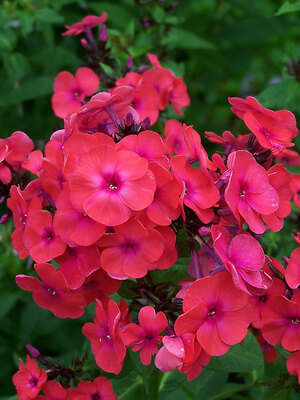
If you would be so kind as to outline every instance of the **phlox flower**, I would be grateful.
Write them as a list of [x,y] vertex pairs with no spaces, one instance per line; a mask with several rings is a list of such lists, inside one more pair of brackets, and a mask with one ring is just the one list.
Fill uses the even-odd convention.
[[227,229],[218,225],[213,225],[211,229],[212,237],[214,241],[214,248],[232,277],[235,286],[248,294],[252,286],[256,288],[262,288],[266,289],[271,283],[271,279],[262,269],[265,262],[265,257],[263,249],[257,240],[247,233],[242,233],[234,236],[230,242],[229,234]]
[[52,311],[54,315],[60,318],[79,318],[84,312],[85,302],[83,296],[77,291],[70,290],[62,273],[56,270],[51,264],[44,263],[42,264],[35,264],[34,267],[42,281],[34,277],[21,274],[16,276],[16,282],[22,289],[33,292],[33,300],[42,308]]
[[103,12],[99,17],[94,15],[89,15],[83,18],[82,21],[76,23],[70,26],[66,25],[66,31],[61,35],[66,36],[73,35],[77,35],[85,31],[86,28],[92,28],[105,22],[106,21],[108,16],[106,12]]
[[121,315],[119,307],[113,300],[109,299],[105,306],[104,306],[100,300],[96,300],[94,323],[85,323],[82,329],[83,334],[91,341],[92,350],[98,366],[105,371],[110,373],[119,374],[122,368],[126,352],[119,324]]
[[213,207],[220,198],[219,192],[212,180],[207,174],[193,167],[189,164],[184,156],[173,156],[170,161],[172,171],[177,179],[181,182],[182,186],[181,202],[183,218],[185,219],[185,214],[183,205],[185,205],[193,210],[201,221],[208,224],[213,218],[214,214],[210,207]]
[[293,352],[295,353],[290,354],[287,360],[287,368],[289,373],[294,376],[298,376],[298,382],[300,386],[300,351]]
[[21,400],[28,400],[36,398],[38,394],[47,380],[47,376],[45,370],[43,369],[40,370],[36,362],[27,355],[26,360],[26,365],[21,359],[19,365],[19,371],[14,374],[12,379],[15,386],[16,386],[18,399]]
[[276,351],[274,347],[265,340],[262,335],[260,331],[258,335],[256,338],[260,346],[263,353],[264,359],[266,362],[270,363],[274,362],[277,358],[278,356]]
[[49,381],[44,384],[43,389],[43,393],[46,395],[40,395],[36,397],[36,400],[66,400],[70,399],[69,395],[70,395],[69,389],[66,389],[61,386],[57,381]]
[[93,382],[84,381],[80,382],[76,389],[75,393],[73,394],[72,399],[77,400],[117,400],[117,397],[113,391],[113,388],[111,383],[107,378],[103,377],[97,377]]
[[53,87],[54,91],[52,98],[52,107],[56,116],[63,118],[67,117],[71,114],[77,112],[80,108],[85,97],[90,96],[98,90],[99,86],[99,78],[90,68],[82,67],[77,70],[75,77],[69,71],[63,71],[59,73],[55,79]]
[[130,218],[133,209],[135,211],[141,210],[149,206],[153,199],[156,186],[154,176],[148,168],[148,163],[146,159],[138,156],[135,152],[125,150],[115,151],[112,147],[104,145],[99,145],[94,148],[81,157],[75,170],[70,180],[70,195],[71,201],[76,208],[85,212],[89,217],[102,224],[112,226],[122,224]]
[[291,181],[290,185],[292,192],[293,198],[293,202],[294,202],[296,206],[300,208],[300,174],[293,174],[291,177]]
[[101,266],[110,276],[117,279],[138,278],[145,276],[152,263],[156,262],[162,254],[164,249],[163,240],[159,232],[154,229],[147,229],[137,220],[132,219],[127,222],[114,228],[114,233],[103,236],[98,242],[98,246],[102,248],[101,257]]
[[290,300],[283,296],[275,296],[268,300],[266,308],[262,312],[262,317],[264,322],[262,330],[262,335],[266,341],[273,345],[277,345],[281,344],[287,351],[295,351],[300,350],[300,292],[296,292]]
[[247,222],[251,230],[256,233],[264,233],[265,227],[261,219],[261,215],[269,215],[275,212],[279,206],[279,197],[276,190],[270,183],[269,177],[265,169],[257,163],[251,153],[243,150],[238,150],[230,154],[228,158],[227,165],[231,172],[231,175],[225,191],[225,199],[228,205],[239,222],[240,228],[245,220]]
[[175,323],[175,330],[177,335],[181,335],[185,333],[195,333],[197,340],[200,345],[209,355],[216,356],[225,354],[229,349],[231,345],[238,343],[244,339],[248,331],[247,329],[251,321],[251,313],[248,304],[248,298],[247,294],[236,288],[229,273],[224,271],[212,276],[201,278],[194,282],[188,289],[183,301],[183,314],[179,316]]
[[300,248],[296,248],[291,254],[290,257],[285,273],[285,277],[286,281],[290,288],[295,289],[300,285]]
[[228,98],[229,102],[233,105],[232,111],[240,118],[242,118],[249,129],[256,137],[259,143],[264,147],[268,149],[280,151],[286,147],[290,147],[294,145],[291,140],[298,135],[299,132],[296,126],[296,120],[294,114],[286,110],[273,111],[263,107],[260,104],[254,97],[248,97],[244,100],[239,98]]
[[51,213],[44,211],[36,211],[28,216],[24,233],[24,244],[29,249],[29,253],[34,260],[39,263],[47,262],[63,254],[66,248],[66,244],[58,235],[53,226],[53,221]]
[[168,324],[167,318],[165,316],[161,311],[156,314],[154,308],[149,306],[141,308],[138,315],[139,325],[131,322],[123,331],[124,342],[126,346],[133,346],[132,350],[135,352],[140,350],[140,358],[143,365],[149,365],[151,362],[151,356],[157,353],[157,345],[161,344],[162,337],[158,335],[163,331],[164,331]]

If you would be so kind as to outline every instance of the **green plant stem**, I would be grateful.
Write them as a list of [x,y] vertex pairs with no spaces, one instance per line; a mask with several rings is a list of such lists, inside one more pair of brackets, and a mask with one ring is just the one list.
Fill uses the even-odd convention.
[[234,389],[224,392],[208,398],[207,400],[218,400],[223,398],[226,397],[230,398],[231,395],[235,393],[245,391],[254,387],[265,386],[266,386],[276,383],[272,381],[268,381],[270,382],[256,382],[249,384],[244,385]]

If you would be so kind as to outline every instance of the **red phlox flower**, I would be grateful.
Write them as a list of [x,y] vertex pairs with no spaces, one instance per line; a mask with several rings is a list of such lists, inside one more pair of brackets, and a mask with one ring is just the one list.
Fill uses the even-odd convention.
[[43,387],[43,391],[45,395],[41,395],[37,396],[36,400],[66,400],[70,399],[69,395],[68,390],[62,387],[59,382],[53,381],[49,381],[45,383]]
[[70,196],[68,184],[65,184],[63,190],[57,198],[56,203],[57,210],[54,216],[53,223],[54,229],[62,239],[63,241],[71,246],[89,246],[95,243],[106,231],[106,226],[97,222],[88,216],[83,210],[79,210],[74,207],[70,200]]
[[282,164],[276,164],[268,170],[269,181],[278,194],[279,200],[279,205],[277,210],[273,213],[269,215],[264,216],[263,219],[273,232],[281,230],[283,226],[284,222],[284,218],[288,216],[291,210],[291,206],[290,201],[291,201],[292,193],[290,188],[291,176],[288,170],[284,168]]
[[118,78],[115,83],[116,88],[117,87],[122,86],[130,86],[134,88],[138,88],[142,83],[142,75],[136,72],[127,72],[124,77]]
[[162,337],[158,335],[167,328],[168,322],[166,317],[163,312],[159,311],[156,315],[154,308],[149,306],[141,308],[138,315],[139,325],[131,323],[123,330],[123,338],[126,346],[133,346],[132,350],[135,352],[140,350],[140,358],[143,365],[149,365],[151,362],[151,356],[157,353],[157,345],[161,344]]
[[300,156],[298,152],[290,149],[283,149],[282,151],[277,154],[276,155],[276,160],[280,162],[285,165],[285,164],[293,166],[300,166]]
[[190,157],[190,150],[185,140],[184,134],[185,128],[185,124],[181,124],[178,120],[169,120],[165,122],[165,127],[164,131],[166,139],[165,140],[165,145],[167,152],[170,157],[175,153],[186,157]]
[[117,400],[117,397],[113,391],[113,388],[111,383],[107,378],[103,377],[98,377],[92,382],[84,381],[79,383],[78,387],[77,387],[75,396],[71,398],[75,398],[73,399],[76,400]]
[[229,131],[224,131],[221,137],[213,132],[207,131],[205,131],[205,135],[208,140],[214,143],[217,143],[223,145],[226,150],[228,154],[233,150],[241,150],[245,149],[245,147],[251,135],[250,134],[246,135],[240,135],[236,137]]
[[103,12],[99,17],[94,15],[89,15],[83,18],[82,21],[76,23],[70,26],[66,25],[65,24],[66,31],[61,35],[66,36],[73,35],[77,35],[85,31],[86,28],[92,28],[101,24],[105,22],[106,21],[108,16],[106,12]]
[[24,234],[24,244],[29,250],[30,255],[36,262],[41,263],[47,262],[60,255],[63,254],[66,248],[66,244],[58,235],[53,226],[52,215],[46,211],[38,211],[31,214],[28,217]]
[[16,131],[9,137],[4,140],[8,148],[8,152],[5,156],[5,161],[10,165],[16,170],[20,168],[21,163],[26,160],[26,156],[32,151],[34,146],[32,141],[24,132],[20,131]]
[[182,184],[181,204],[183,217],[185,221],[185,213],[183,207],[185,205],[193,210],[201,221],[208,224],[213,218],[214,214],[210,207],[214,206],[220,198],[219,192],[212,180],[207,174],[193,167],[189,164],[184,156],[173,156],[170,161],[172,170],[175,176]]
[[56,152],[56,162],[53,163],[46,160],[43,161],[42,166],[43,169],[40,175],[41,183],[42,181],[42,186],[45,192],[49,194],[54,202],[55,202],[58,196],[62,192],[64,182],[67,180],[64,174],[64,168],[65,166],[63,153],[59,152]]
[[64,277],[67,282],[68,286],[73,290],[81,288],[81,287],[85,280],[91,273],[100,268],[100,255],[97,246],[79,246],[77,247],[68,247],[64,254],[59,257],[55,258],[55,260],[59,265],[59,270],[63,273]]
[[100,223],[106,225],[113,226],[121,224],[130,218],[132,211],[136,211],[141,210],[149,206],[153,200],[156,184],[153,174],[149,171],[147,160],[130,151],[124,150],[116,151],[108,145],[99,145],[81,157],[70,181],[70,195],[71,201],[77,209],[82,210],[91,218]]
[[156,90],[158,97],[158,106],[159,110],[164,110],[168,106],[170,98],[170,93],[173,87],[173,79],[168,70],[162,69],[151,69],[153,70],[148,70],[143,73],[143,83],[152,86]]
[[167,269],[173,265],[174,265],[178,257],[178,253],[176,247],[176,236],[175,232],[171,228],[164,226],[158,226],[154,229],[159,232],[162,238],[164,247],[163,253],[159,259],[150,265],[150,270],[156,269],[163,270]]
[[293,202],[294,202],[296,206],[300,208],[300,174],[294,174],[292,175],[291,176],[291,181],[290,185],[292,192],[293,198]]
[[214,270],[219,266],[219,262],[214,258],[207,253],[204,248],[200,248],[197,252],[195,250],[191,252],[191,261],[189,265],[188,266],[187,270],[190,276],[196,279],[198,279],[201,277],[208,276]]
[[251,304],[253,317],[251,324],[258,329],[262,329],[264,321],[262,317],[262,310],[266,309],[267,302],[271,297],[283,295],[285,291],[285,286],[284,282],[279,279],[275,277],[272,277],[272,282],[270,287],[262,292],[261,294],[253,295],[250,297],[249,302]]
[[278,356],[275,348],[266,341],[265,340],[262,335],[260,331],[258,335],[256,338],[260,346],[263,353],[264,359],[266,362],[270,363],[274,362],[277,358]]
[[129,135],[123,138],[116,146],[117,150],[129,150],[137,153],[140,157],[144,157],[150,162],[155,162],[163,166],[164,168],[169,169],[169,164],[168,159],[165,153],[165,148],[164,143],[161,136],[157,133],[149,130],[145,130],[137,135]]
[[96,362],[99,367],[105,371],[110,373],[119,374],[123,366],[123,362],[126,354],[126,349],[124,345],[120,328],[119,323],[121,315],[119,307],[113,300],[109,299],[105,307],[103,305],[100,300],[96,300],[94,323],[85,323],[82,329],[83,334],[90,340],[93,353],[96,359]]
[[161,65],[157,57],[153,54],[147,53],[147,56],[150,62],[157,71],[167,72],[172,80],[172,86],[169,95],[169,99],[173,107],[174,111],[178,114],[183,115],[181,108],[190,105],[190,100],[189,96],[187,92],[187,87],[182,78],[182,77],[176,78],[172,70],[168,70]]
[[266,341],[273,345],[281,344],[286,350],[291,351],[300,350],[300,292],[296,292],[290,300],[283,296],[275,296],[268,300],[266,308],[262,312],[262,316],[264,323],[262,330],[262,335]]
[[[123,116],[127,115],[129,106],[132,100],[135,90],[132,86],[120,86],[119,87],[113,88],[110,93],[106,92],[100,92],[93,96],[80,110],[77,115],[77,121],[80,131],[84,132],[85,131],[89,132],[89,131],[110,117],[114,123],[116,121],[120,123]],[[122,115],[120,119],[120,114]]]
[[229,102],[234,106],[232,110],[239,118],[243,119],[245,123],[250,130],[256,137],[260,144],[264,147],[272,150],[275,149],[280,151],[284,148],[293,146],[294,144],[289,142],[300,133],[299,132],[296,126],[296,120],[294,114],[286,110],[273,111],[263,107],[260,104],[254,97],[247,97],[246,100],[238,98],[229,98]]
[[21,274],[16,276],[16,282],[22,289],[33,292],[33,300],[42,308],[52,311],[54,315],[60,318],[79,318],[84,312],[85,302],[83,296],[77,291],[71,291],[62,273],[56,270],[51,264],[44,263],[42,264],[35,264],[35,269],[42,281],[34,277]]
[[165,226],[169,225],[178,218],[181,212],[180,203],[181,185],[169,171],[157,163],[150,163],[149,167],[155,176],[156,184],[156,188],[153,201],[147,208],[147,215],[151,221],[159,225]]
[[63,118],[67,117],[71,114],[77,112],[80,108],[85,97],[90,96],[98,90],[99,86],[99,78],[90,68],[82,67],[76,71],[75,78],[69,71],[63,71],[59,73],[55,79],[53,87],[54,91],[52,98],[52,107],[56,116]]
[[[86,278],[80,289],[82,293],[85,298],[87,304],[94,302],[97,298],[101,300],[103,297],[114,294],[119,289],[121,285],[121,281],[112,278],[102,269],[98,269],[92,273],[88,276]],[[122,315],[122,309],[121,312]]]
[[38,394],[47,380],[47,375],[44,369],[40,370],[36,362],[27,355],[26,360],[26,364],[20,359],[19,367],[19,371],[14,374],[12,379],[15,386],[16,386],[18,399],[21,400],[28,400],[36,398]]
[[293,235],[291,235],[296,242],[300,245],[300,233],[298,232],[297,231],[296,235],[291,234]]
[[228,205],[239,222],[240,229],[245,219],[251,230],[256,233],[264,233],[265,227],[261,219],[261,215],[269,215],[275,212],[279,206],[279,197],[276,191],[269,181],[269,177],[265,169],[257,163],[252,154],[246,151],[240,150],[230,154],[227,163],[228,167],[231,171],[231,175],[225,193],[225,199]]
[[40,150],[36,150],[36,151],[31,152],[28,156],[27,160],[23,161],[22,164],[22,168],[23,168],[32,173],[38,176],[39,176],[42,170],[42,164],[44,159],[43,154]]
[[290,288],[295,289],[300,285],[300,248],[296,248],[291,254],[285,273],[285,275],[286,281]]
[[121,225],[114,227],[114,233],[103,236],[98,242],[98,246],[102,248],[101,257],[101,266],[110,276],[117,279],[138,278],[145,276],[152,263],[156,262],[162,254],[164,249],[163,239],[160,233],[153,229],[147,229],[137,220],[132,219]]
[[214,241],[214,249],[223,262],[226,268],[230,273],[236,287],[247,293],[251,293],[251,287],[267,289],[268,286],[270,286],[272,281],[269,275],[268,275],[262,270],[265,262],[265,257],[263,249],[257,240],[247,233],[238,234],[230,240],[228,229],[218,225],[213,225],[211,229],[212,237]]
[[131,102],[131,106],[137,111],[141,121],[148,117],[150,120],[152,126],[157,120],[159,114],[158,101],[158,96],[156,91],[151,85],[145,84],[141,84],[135,91]]
[[298,382],[300,386],[300,351],[293,352],[295,353],[290,354],[287,360],[287,369],[290,374],[294,376],[298,376]]
[[212,276],[201,278],[194,282],[188,289],[183,302],[183,309],[184,313],[178,317],[175,323],[175,331],[177,335],[181,335],[185,333],[195,333],[199,344],[208,354],[213,356],[222,355],[228,351],[230,346],[239,342],[244,339],[247,334],[247,330],[252,318],[248,302],[248,295],[236,288],[229,273],[224,271]]

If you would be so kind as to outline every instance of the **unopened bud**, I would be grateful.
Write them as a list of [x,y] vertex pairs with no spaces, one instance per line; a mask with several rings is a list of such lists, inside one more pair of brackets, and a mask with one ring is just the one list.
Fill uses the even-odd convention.
[[148,65],[143,65],[139,67],[136,69],[137,74],[138,73],[142,73],[146,70],[148,69]]
[[125,121],[124,121],[126,126],[128,126],[132,125],[133,121],[134,121],[133,117],[131,113],[128,113],[126,116]]
[[146,117],[141,123],[141,127],[143,131],[146,130],[148,130],[149,129],[151,125],[151,121],[149,117]]
[[208,227],[202,226],[204,227],[199,228],[198,231],[199,235],[205,237],[210,236],[211,234],[211,229]]
[[86,39],[84,38],[83,37],[80,41],[82,46],[87,50],[90,50],[90,47]]
[[128,60],[127,58],[126,67],[126,71],[128,71],[132,68],[133,62],[133,57],[131,56],[129,56]]
[[104,23],[101,27],[99,34],[99,39],[100,41],[105,43],[106,41],[107,43],[108,38],[107,29],[105,24]]
[[27,343],[26,348],[31,357],[36,359],[40,358],[40,352],[35,348],[29,344],[28,345]]

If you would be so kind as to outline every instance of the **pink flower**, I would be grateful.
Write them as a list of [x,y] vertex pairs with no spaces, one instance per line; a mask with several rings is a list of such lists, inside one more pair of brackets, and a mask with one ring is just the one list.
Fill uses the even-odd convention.
[[12,379],[15,386],[16,386],[18,399],[21,400],[27,400],[34,399],[38,394],[41,390],[44,384],[47,380],[47,376],[45,370],[43,369],[40,370],[36,362],[27,355],[26,360],[26,365],[21,359],[19,365],[19,371],[14,374]]
[[271,283],[271,278],[262,271],[265,261],[265,257],[264,252],[257,240],[247,233],[238,234],[229,242],[230,239],[229,234],[227,229],[218,225],[213,225],[211,230],[214,243],[214,249],[221,259],[229,272],[231,273],[233,281],[236,287],[249,294],[249,287],[262,288],[266,289]]
[[55,114],[59,117],[64,118],[76,112],[80,109],[82,104],[81,102],[85,97],[90,96],[98,90],[99,86],[99,77],[89,68],[83,67],[78,69],[74,77],[70,72],[64,71],[60,72],[55,79],[53,89],[54,87],[54,93],[52,97],[52,106]]
[[300,285],[300,248],[296,248],[291,254],[288,265],[286,269],[285,275],[286,281],[290,288],[295,289]]
[[77,35],[85,31],[86,28],[92,28],[105,22],[106,21],[108,16],[106,12],[104,12],[99,16],[89,15],[83,18],[82,21],[76,23],[70,26],[66,25],[67,30],[62,34],[63,36],[76,35]]
[[122,224],[130,218],[132,211],[142,210],[150,205],[153,199],[156,185],[153,174],[149,171],[147,160],[130,151],[123,150],[115,151],[112,147],[104,145],[99,145],[94,148],[81,157],[70,181],[70,195],[71,201],[77,209],[83,210],[89,217],[102,224],[112,226]]
[[183,302],[183,314],[179,316],[175,323],[175,330],[177,335],[181,335],[185,333],[195,333],[197,340],[200,345],[209,355],[216,356],[225,354],[229,349],[231,345],[238,343],[244,339],[248,331],[247,329],[251,321],[251,316],[247,294],[236,288],[228,272],[222,272],[213,276],[201,278],[194,282],[188,289]]
[[287,367],[288,371],[291,375],[298,376],[298,382],[300,386],[300,351],[297,351],[291,354],[290,354],[287,360]]
[[283,296],[274,296],[268,301],[267,306],[262,312],[262,315],[264,323],[262,330],[262,335],[266,341],[273,345],[281,344],[287,351],[295,351],[300,350],[300,292],[296,292],[290,300]]
[[225,193],[225,199],[228,205],[239,222],[241,228],[245,219],[251,230],[256,233],[264,233],[265,227],[261,219],[261,215],[269,215],[275,212],[279,206],[279,197],[276,191],[269,181],[269,177],[265,169],[257,163],[252,154],[246,151],[240,150],[231,153],[228,158],[227,165],[231,171],[231,175]]
[[79,318],[84,312],[85,302],[83,296],[77,291],[71,291],[67,284],[65,279],[60,271],[58,271],[50,264],[45,263],[43,264],[36,264],[35,269],[42,281],[34,277],[21,274],[16,276],[16,282],[22,289],[33,292],[33,300],[42,308],[52,311],[54,315],[60,318]]
[[124,329],[123,334],[124,342],[126,346],[133,346],[133,351],[140,351],[140,358],[143,365],[149,365],[151,361],[151,356],[157,353],[157,345],[161,344],[162,337],[158,335],[168,326],[168,322],[163,312],[159,311],[156,315],[154,308],[149,306],[146,306],[141,309],[138,316],[140,326],[133,323],[130,324]]
[[100,300],[97,300],[95,308],[95,312],[94,323],[85,323],[82,329],[83,334],[90,340],[93,353],[96,359],[96,362],[99,367],[105,371],[110,373],[119,374],[122,368],[126,352],[126,349],[123,343],[123,341],[119,323],[121,316],[120,310],[117,304],[113,300],[109,299],[107,304],[104,307]]

